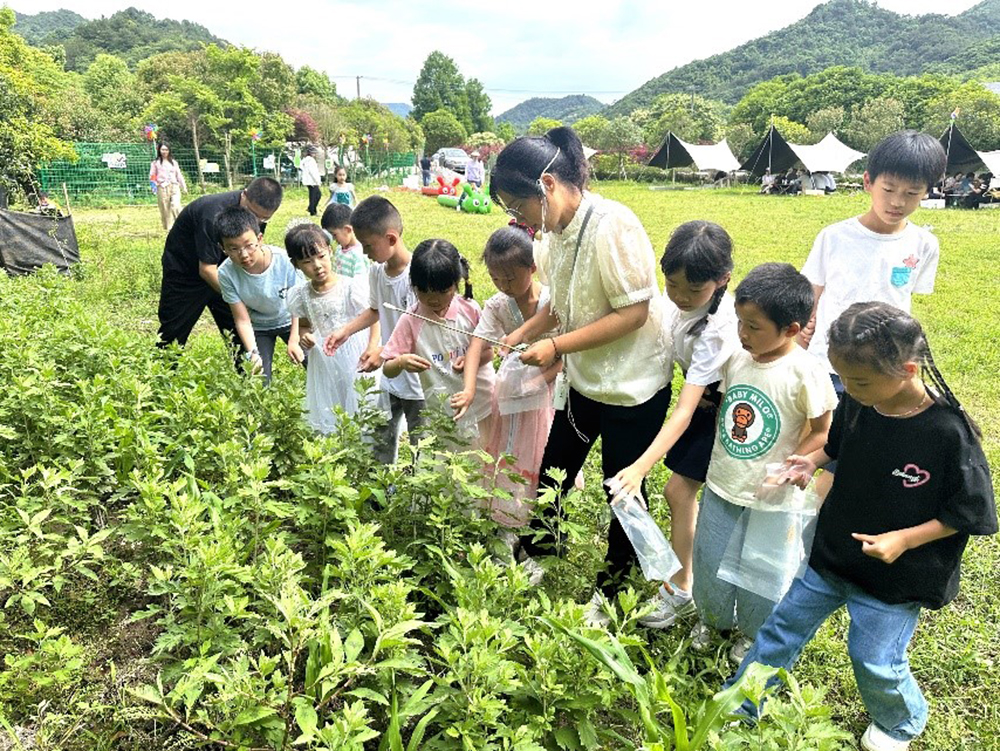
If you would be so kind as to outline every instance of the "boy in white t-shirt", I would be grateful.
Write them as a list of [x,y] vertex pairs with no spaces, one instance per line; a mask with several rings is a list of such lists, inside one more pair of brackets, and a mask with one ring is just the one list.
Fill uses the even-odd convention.
[[813,286],[815,300],[812,319],[799,338],[801,344],[817,357],[830,374],[834,373],[827,358],[827,334],[830,324],[854,302],[883,301],[909,313],[912,293],[928,294],[933,291],[939,256],[938,239],[928,230],[910,223],[908,219],[930,188],[940,180],[948,159],[939,142],[929,135],[910,130],[898,132],[884,139],[869,154],[863,185],[871,197],[871,206],[865,214],[836,223],[821,230],[802,269]]
[[[415,306],[416,299],[410,284],[409,271],[411,255],[401,238],[403,228],[400,214],[391,202],[380,196],[371,196],[358,204],[351,216],[351,224],[365,254],[373,263],[369,272],[370,307],[349,323],[329,336],[323,347],[329,356],[354,333],[375,325],[380,326],[381,344],[371,344],[361,357],[358,368],[364,372],[373,372],[381,366],[381,352],[403,314],[386,308],[386,302],[405,310]],[[412,442],[416,442],[413,433],[420,423],[420,413],[426,406],[418,374],[403,372],[391,379],[382,373],[381,390],[387,397],[388,424],[376,438],[375,455],[380,463],[396,462],[401,418],[405,418]]]
[[[779,463],[801,450],[811,451],[824,446],[837,399],[830,378],[818,361],[796,345],[796,338],[814,306],[810,282],[789,264],[765,263],[753,269],[735,290],[735,303],[741,349],[733,353],[721,371],[723,396],[718,411],[718,424],[694,539],[692,593],[700,618],[692,634],[692,648],[707,648],[712,629],[720,631],[738,630],[743,636],[734,642],[730,657],[738,663],[749,648],[753,636],[772,610],[775,601],[722,579],[719,572],[731,544],[746,550],[759,541],[748,539],[753,514],[775,515],[767,500],[758,499],[757,492],[766,479],[766,464]],[[764,541],[776,560],[782,560],[789,547],[799,545],[801,540],[784,537]],[[756,529],[768,529],[774,525],[757,524]]]

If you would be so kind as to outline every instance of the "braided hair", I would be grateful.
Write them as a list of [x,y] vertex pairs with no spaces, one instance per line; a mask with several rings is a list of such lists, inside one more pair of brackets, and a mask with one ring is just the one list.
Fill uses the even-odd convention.
[[[733,269],[733,246],[731,236],[720,226],[712,222],[696,220],[687,222],[677,227],[671,235],[661,260],[661,266],[665,277],[682,270],[690,283],[699,284],[710,282],[716,283],[729,275]],[[716,313],[728,287],[728,281],[716,289],[707,312],[688,332],[687,336],[697,336],[704,330],[711,315]]]
[[916,319],[896,307],[880,302],[863,302],[850,305],[831,325],[828,336],[829,353],[845,361],[870,367],[878,372],[903,377],[906,373],[903,367],[906,362],[919,362],[921,378],[932,387],[932,396],[937,403],[950,408],[961,415],[972,436],[977,440],[981,439],[980,429],[951,390],[936,365],[924,330]]

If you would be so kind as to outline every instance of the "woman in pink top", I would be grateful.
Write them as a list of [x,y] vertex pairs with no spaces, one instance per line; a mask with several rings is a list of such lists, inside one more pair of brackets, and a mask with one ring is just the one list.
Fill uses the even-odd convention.
[[151,164],[149,178],[153,186],[154,193],[157,195],[161,221],[165,230],[169,231],[181,210],[180,193],[188,190],[182,173],[176,161],[172,156],[169,144],[161,143],[157,157]]

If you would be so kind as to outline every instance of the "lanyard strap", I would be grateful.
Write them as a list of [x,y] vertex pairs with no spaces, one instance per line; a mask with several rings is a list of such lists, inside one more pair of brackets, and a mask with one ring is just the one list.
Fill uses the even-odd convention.
[[568,326],[571,317],[573,293],[578,255],[587,226],[594,210],[594,206],[592,203],[588,208],[581,225],[581,229],[576,242],[573,258],[567,298],[567,309],[565,326]]

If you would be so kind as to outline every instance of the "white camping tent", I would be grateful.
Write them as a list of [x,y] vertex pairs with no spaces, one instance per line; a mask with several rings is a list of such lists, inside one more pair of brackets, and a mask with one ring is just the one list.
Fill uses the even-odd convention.
[[732,172],[740,168],[739,162],[733,155],[725,139],[716,144],[698,145],[688,143],[678,138],[672,133],[668,133],[661,147],[647,163],[651,166],[656,166],[665,169],[694,165],[697,170],[712,170],[726,172]]
[[788,144],[808,172],[834,172],[841,173],[845,171],[849,165],[865,156],[863,152],[856,151],[839,141],[832,133],[828,133],[819,143],[812,145],[806,145]]

